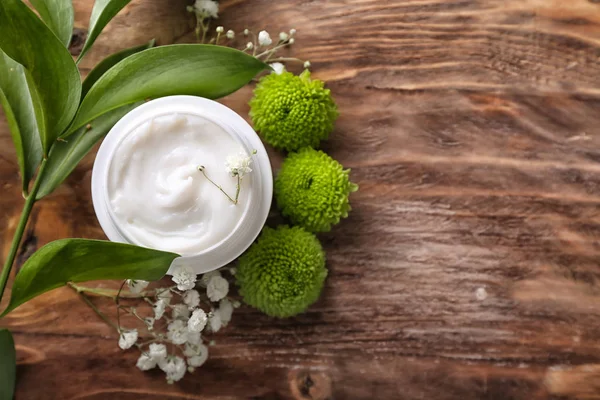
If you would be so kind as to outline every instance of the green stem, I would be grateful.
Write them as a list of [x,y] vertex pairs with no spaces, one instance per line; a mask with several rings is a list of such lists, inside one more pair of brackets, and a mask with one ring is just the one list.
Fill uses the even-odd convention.
[[80,286],[70,282],[66,284],[78,292],[111,298],[112,299],[116,299],[116,291],[108,289],[92,288]]
[[259,58],[265,55],[269,55],[268,56],[265,61],[267,61],[270,57],[272,55],[278,50],[288,45],[288,42],[286,41],[282,42],[281,42],[274,47],[261,53],[257,55],[256,54],[256,58]]
[[200,34],[201,28],[201,22],[200,18],[196,15],[196,25],[195,32],[197,44],[201,42]]
[[210,21],[206,23],[206,25],[204,24],[204,20],[202,20],[202,30],[203,30],[202,34],[202,38],[201,43],[205,43],[206,37],[206,35],[209,29],[210,25]]
[[119,333],[121,332],[120,313],[120,294],[122,291],[126,283],[126,281],[125,279],[122,283],[115,299],[115,301],[117,308],[117,324]]
[[135,317],[139,320],[145,324],[147,324],[146,323],[145,319],[137,314],[137,311],[130,307],[120,306],[118,307],[127,313]]
[[206,175],[203,165],[197,168],[201,172],[202,172],[206,179],[221,191],[233,204],[237,204],[237,195],[239,195],[239,177],[238,180],[238,190],[236,194],[236,199],[234,199],[225,192],[221,186],[217,184]]
[[257,48],[259,44],[258,43],[257,35],[253,32],[249,32],[253,35],[254,40],[253,47],[253,56],[256,56]]
[[34,204],[36,200],[37,193],[41,184],[47,160],[48,159],[44,159],[41,164],[40,168],[32,189],[26,199],[13,239],[7,258],[6,258],[0,279],[0,299],[2,299],[14,261],[16,256],[30,215]]
[[[110,298],[114,300],[118,294],[117,290],[110,289],[96,288],[92,288],[75,284],[76,283],[69,282],[68,285],[81,292],[86,292],[84,293]],[[129,292],[120,293],[120,297],[125,298],[144,298],[148,297],[153,296],[155,291],[144,291],[137,294]]]
[[105,315],[101,312],[85,294],[84,292],[80,291],[75,287],[74,286],[69,284],[68,286],[72,288],[90,308],[108,325],[114,329],[120,334],[120,331],[118,327]]
[[237,179],[236,192],[234,204],[238,205],[237,204],[239,199],[239,196],[241,188],[241,179],[239,175],[237,175]]
[[268,60],[268,61],[273,62],[288,61],[295,62],[304,63],[304,61],[300,59],[296,58],[288,57],[279,57],[277,58]]

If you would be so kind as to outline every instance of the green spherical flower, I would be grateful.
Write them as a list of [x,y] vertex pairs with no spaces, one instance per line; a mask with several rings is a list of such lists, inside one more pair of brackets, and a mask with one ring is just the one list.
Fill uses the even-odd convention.
[[320,243],[314,235],[298,227],[281,226],[276,229],[265,228],[257,242],[240,258],[236,276],[241,295],[246,303],[261,310],[268,315],[278,317],[289,317],[305,311],[307,307],[317,300],[322,289],[327,273],[325,266],[325,255]]
[[338,114],[337,108],[328,89],[324,89],[324,83],[319,80],[311,80],[309,71],[305,70],[299,77],[288,72],[272,73],[262,78],[254,91],[254,96],[250,102],[250,113],[255,129],[260,132],[265,141],[276,148],[290,151],[294,151],[307,146],[318,147],[320,141],[328,138]]
[[292,153],[285,159],[275,182],[275,197],[282,214],[290,219],[293,224],[301,226],[312,232],[325,232],[330,230],[332,225],[337,224],[342,217],[346,217],[351,208],[348,200],[349,193],[357,190],[358,186],[349,181],[349,170],[344,170],[342,165],[323,152],[309,148],[305,148],[297,153]]

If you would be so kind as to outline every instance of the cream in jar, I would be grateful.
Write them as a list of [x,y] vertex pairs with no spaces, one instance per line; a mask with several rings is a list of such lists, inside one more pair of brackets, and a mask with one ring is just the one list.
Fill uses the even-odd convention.
[[[199,274],[219,268],[239,257],[252,243],[261,231],[270,209],[273,186],[272,172],[268,155],[256,132],[241,116],[218,102],[194,96],[169,96],[144,103],[128,113],[116,123],[103,141],[97,154],[92,174],[92,197],[95,211],[102,229],[110,240],[178,253],[183,256],[174,259],[168,273],[182,266],[189,267]],[[204,174],[235,199],[237,179],[230,176],[225,164],[230,156],[242,152],[249,156],[255,148],[258,152],[252,156],[252,172],[243,177],[239,201],[236,206],[196,168],[201,165],[205,167]]]
[[[143,246],[177,253],[185,256],[197,254],[221,242],[236,229],[251,201],[252,173],[242,179],[238,205],[234,204],[217,186],[208,180],[207,176],[233,198],[236,192],[237,179],[229,174],[225,166],[226,158],[231,154],[248,153],[239,141],[217,124],[201,116],[184,113],[173,113],[154,117],[144,122],[123,137],[112,157],[107,177],[108,201],[110,211],[123,236],[133,243]],[[204,168],[205,176],[198,168],[201,164]]]

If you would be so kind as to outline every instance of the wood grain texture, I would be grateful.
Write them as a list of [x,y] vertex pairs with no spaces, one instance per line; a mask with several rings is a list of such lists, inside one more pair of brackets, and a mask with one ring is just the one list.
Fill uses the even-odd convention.
[[[596,0],[355,0],[311,1],[223,0],[220,23],[227,28],[277,31],[297,27],[300,36],[294,54],[313,63],[316,77],[327,80],[342,112],[335,131],[324,149],[350,169],[361,190],[352,197],[353,213],[330,233],[322,236],[330,271],[322,299],[301,317],[276,321],[246,307],[237,312],[230,327],[218,334],[208,363],[190,378],[169,387],[158,373],[142,373],[133,367],[137,355],[117,349],[115,335],[66,289],[56,290],[18,309],[1,323],[15,332],[19,358],[17,399],[549,399],[600,399],[600,2]],[[107,28],[82,66],[84,73],[107,54],[157,37],[159,44],[193,41],[193,21],[185,11],[186,0],[134,0]],[[21,261],[44,243],[65,236],[103,238],[90,202],[90,174],[93,158],[90,154],[54,196],[38,204],[24,244]],[[21,205],[17,170],[5,121],[0,122],[1,236],[6,249]],[[251,88],[246,88],[223,101],[246,117]],[[93,2],[76,0],[76,27],[85,28]],[[281,161],[273,151],[274,166]]]

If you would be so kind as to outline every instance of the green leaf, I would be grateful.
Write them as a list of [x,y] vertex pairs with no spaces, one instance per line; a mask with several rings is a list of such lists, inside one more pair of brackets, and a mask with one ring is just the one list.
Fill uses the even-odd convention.
[[96,0],[91,14],[88,31],[88,36],[80,54],[77,60],[77,64],[79,62],[91,47],[104,28],[117,13],[128,4],[132,0]]
[[101,77],[90,90],[83,101],[72,125],[65,136],[106,112],[124,105],[150,98],[155,98],[173,95],[194,95],[209,98],[218,98],[234,92],[246,84],[259,72],[269,67],[263,62],[238,50],[215,45],[179,44],[152,48],[128,57],[114,66]]
[[0,50],[0,102],[5,112],[13,141],[16,149],[17,158],[22,178],[22,192],[27,193],[28,185],[36,170],[42,158],[42,149],[35,116],[35,104],[32,99],[32,95],[39,100],[35,87],[29,86],[28,81],[31,77],[28,71]]
[[16,374],[16,353],[12,334],[6,329],[0,329],[0,399],[5,400],[9,400],[13,399]]
[[95,82],[111,68],[119,62],[131,55],[150,48],[154,47],[155,41],[154,39],[143,45],[126,49],[109,56],[100,62],[88,75],[84,81],[82,87],[82,98],[84,98]]
[[72,0],[30,0],[31,4],[35,7],[42,19],[54,34],[56,35],[66,48],[68,48],[72,37],[74,18],[74,11],[72,3]]
[[47,244],[32,255],[25,263],[16,276],[13,284],[10,302],[2,316],[29,300],[41,294],[64,285],[68,282],[82,282],[96,280],[111,280],[134,279],[151,281],[160,279],[165,275],[172,261],[177,258],[177,254],[150,249],[127,244],[96,240],[76,239],[62,239]]
[[80,161],[99,140],[104,137],[117,121],[130,111],[142,103],[136,103],[132,105],[128,105],[112,111],[92,121],[90,130],[86,127],[81,128],[67,139],[58,141],[54,144],[48,158],[38,193],[36,199],[39,200],[54,191],[71,173]]
[[78,70],[70,54],[60,41],[36,15],[33,11],[20,0],[0,0],[0,48],[11,58],[20,64],[30,72],[30,80],[39,95],[39,106],[34,108],[36,112],[36,119],[41,138],[42,146],[46,154],[55,140],[71,122],[76,111],[80,99],[81,83]]

